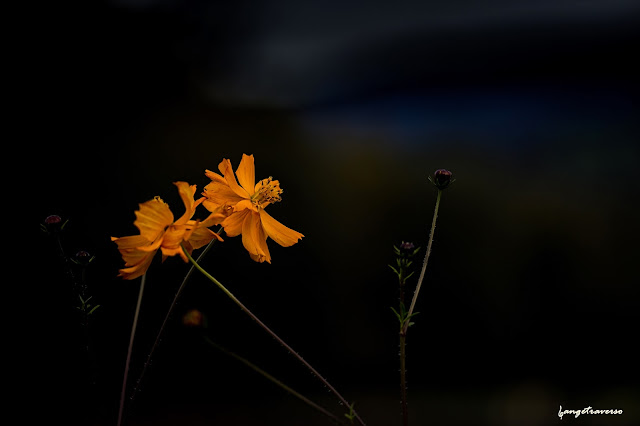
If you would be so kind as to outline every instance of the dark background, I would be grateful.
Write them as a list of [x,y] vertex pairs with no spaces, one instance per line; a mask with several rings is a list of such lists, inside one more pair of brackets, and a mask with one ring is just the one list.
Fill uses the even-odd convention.
[[[139,285],[116,277],[122,262],[110,237],[137,233],[132,224],[138,204],[160,194],[181,215],[181,204],[171,181],[185,180],[202,188],[207,182],[204,172],[228,157],[236,167],[243,153],[255,155],[257,179],[273,175],[284,187],[283,202],[268,208],[273,216],[306,237],[287,249],[269,241],[274,264],[254,264],[236,237],[214,247],[202,264],[336,386],[370,425],[399,424],[397,323],[390,308],[398,303],[392,246],[404,240],[425,247],[436,194],[426,177],[437,168],[452,169],[457,181],[443,193],[433,251],[408,342],[409,402],[413,425],[543,425],[559,423],[557,409],[620,408],[623,416],[588,416],[569,420],[586,424],[632,424],[638,421],[637,325],[640,294],[637,284],[639,193],[638,51],[640,7],[633,1],[461,1],[411,5],[405,2],[232,2],[119,0],[42,7],[28,25],[39,38],[30,55],[26,101],[32,124],[26,131],[39,143],[29,183],[38,188],[31,227],[53,213],[70,220],[62,239],[68,254],[84,249],[97,256],[86,273],[89,291],[100,306],[90,328],[92,363],[84,356],[76,299],[52,239],[37,235],[35,283],[48,308],[37,314],[45,357],[38,362],[37,404],[55,424],[115,425],[123,369]],[[127,425],[295,425],[328,424],[324,417],[238,363],[204,344],[199,331],[184,328],[179,319],[188,309],[200,309],[208,319],[206,334],[339,414],[344,410],[303,367],[197,273],[180,299],[134,404],[129,407]],[[188,265],[175,258],[154,264],[148,275],[133,355],[131,378],[134,382]]]

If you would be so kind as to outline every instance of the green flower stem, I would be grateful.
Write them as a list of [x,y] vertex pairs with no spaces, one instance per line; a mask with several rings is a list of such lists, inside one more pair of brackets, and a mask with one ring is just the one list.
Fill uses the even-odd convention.
[[[130,399],[133,400],[136,396],[140,389],[141,383],[147,369],[150,364],[153,354],[159,343],[165,327],[182,292],[185,287],[187,282],[195,270],[195,266],[193,264],[185,276],[180,286],[177,291],[175,296],[164,319],[153,345],[148,355],[132,393]],[[200,261],[210,249],[217,239],[213,239],[203,250],[196,261]],[[215,232],[219,234],[221,230],[221,227]]]
[[[267,326],[243,304],[222,284],[199,265],[183,247],[183,250],[189,259],[202,274],[215,284],[235,303],[261,327],[305,366],[310,370],[312,374],[318,378],[330,391],[334,393],[343,404],[347,407],[351,406],[346,400],[328,381],[299,354],[295,351],[283,340]],[[358,414],[354,412],[355,416],[361,425],[366,426],[366,425],[358,415]]]
[[324,408],[310,400],[303,395],[288,386],[254,364],[242,357],[228,350],[212,341],[209,337],[205,336],[205,341],[216,349],[233,358],[241,362],[276,385],[299,399],[308,405],[329,417],[337,424],[343,424],[342,420]]
[[[414,295],[409,309],[407,317],[410,318],[413,313],[418,295],[424,278],[427,265],[431,251],[433,239],[440,202],[442,191],[441,189],[438,189],[436,201],[430,232],[427,248],[421,272]],[[406,335],[409,325],[409,321],[407,321],[402,332]]]
[[127,380],[132,351],[138,320],[144,288],[146,280],[146,274],[142,275],[142,276],[138,298],[131,332],[125,367],[121,393],[117,425],[120,426],[122,423]]

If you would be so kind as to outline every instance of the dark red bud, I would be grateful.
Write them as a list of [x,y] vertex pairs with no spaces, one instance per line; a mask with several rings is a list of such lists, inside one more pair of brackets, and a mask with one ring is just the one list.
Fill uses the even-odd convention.
[[54,225],[59,224],[62,222],[62,218],[60,216],[56,215],[51,215],[46,218],[45,217],[44,223],[48,225]]
[[434,172],[433,176],[432,181],[437,188],[441,190],[447,188],[452,181],[452,172],[445,169],[439,169]]

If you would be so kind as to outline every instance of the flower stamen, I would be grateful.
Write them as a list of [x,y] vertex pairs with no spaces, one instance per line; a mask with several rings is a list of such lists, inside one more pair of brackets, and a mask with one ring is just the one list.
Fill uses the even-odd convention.
[[279,185],[279,181],[275,180],[271,177],[261,180],[256,186],[255,192],[251,199],[252,204],[259,208],[263,208],[272,203],[279,202],[281,201],[281,195],[283,192]]

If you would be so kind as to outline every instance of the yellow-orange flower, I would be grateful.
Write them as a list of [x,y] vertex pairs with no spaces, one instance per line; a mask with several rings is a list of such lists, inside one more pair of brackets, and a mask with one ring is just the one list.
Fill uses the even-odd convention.
[[119,271],[119,275],[125,279],[132,280],[144,274],[147,270],[157,250],[161,249],[163,262],[168,256],[180,255],[185,262],[189,260],[181,248],[182,243],[189,253],[209,243],[213,238],[222,239],[207,227],[221,222],[224,216],[214,212],[204,221],[200,222],[191,219],[195,212],[197,206],[203,202],[204,198],[193,200],[197,185],[190,185],[185,182],[175,182],[185,207],[185,212],[179,219],[174,221],[174,217],[168,205],[159,196],[139,205],[139,210],[135,211],[136,219],[133,224],[140,230],[140,235],[110,238],[117,244],[126,266]]
[[202,204],[211,212],[223,212],[227,216],[221,223],[227,235],[231,237],[242,234],[242,243],[254,261],[271,263],[271,257],[266,241],[268,237],[284,247],[292,246],[302,238],[303,234],[286,227],[271,216],[264,210],[268,205],[281,200],[282,191],[278,180],[274,180],[270,177],[255,183],[255,169],[253,155],[244,154],[234,176],[230,160],[225,159],[219,164],[218,168],[222,176],[207,169],[205,173],[212,181],[204,188],[203,194],[206,198]]

